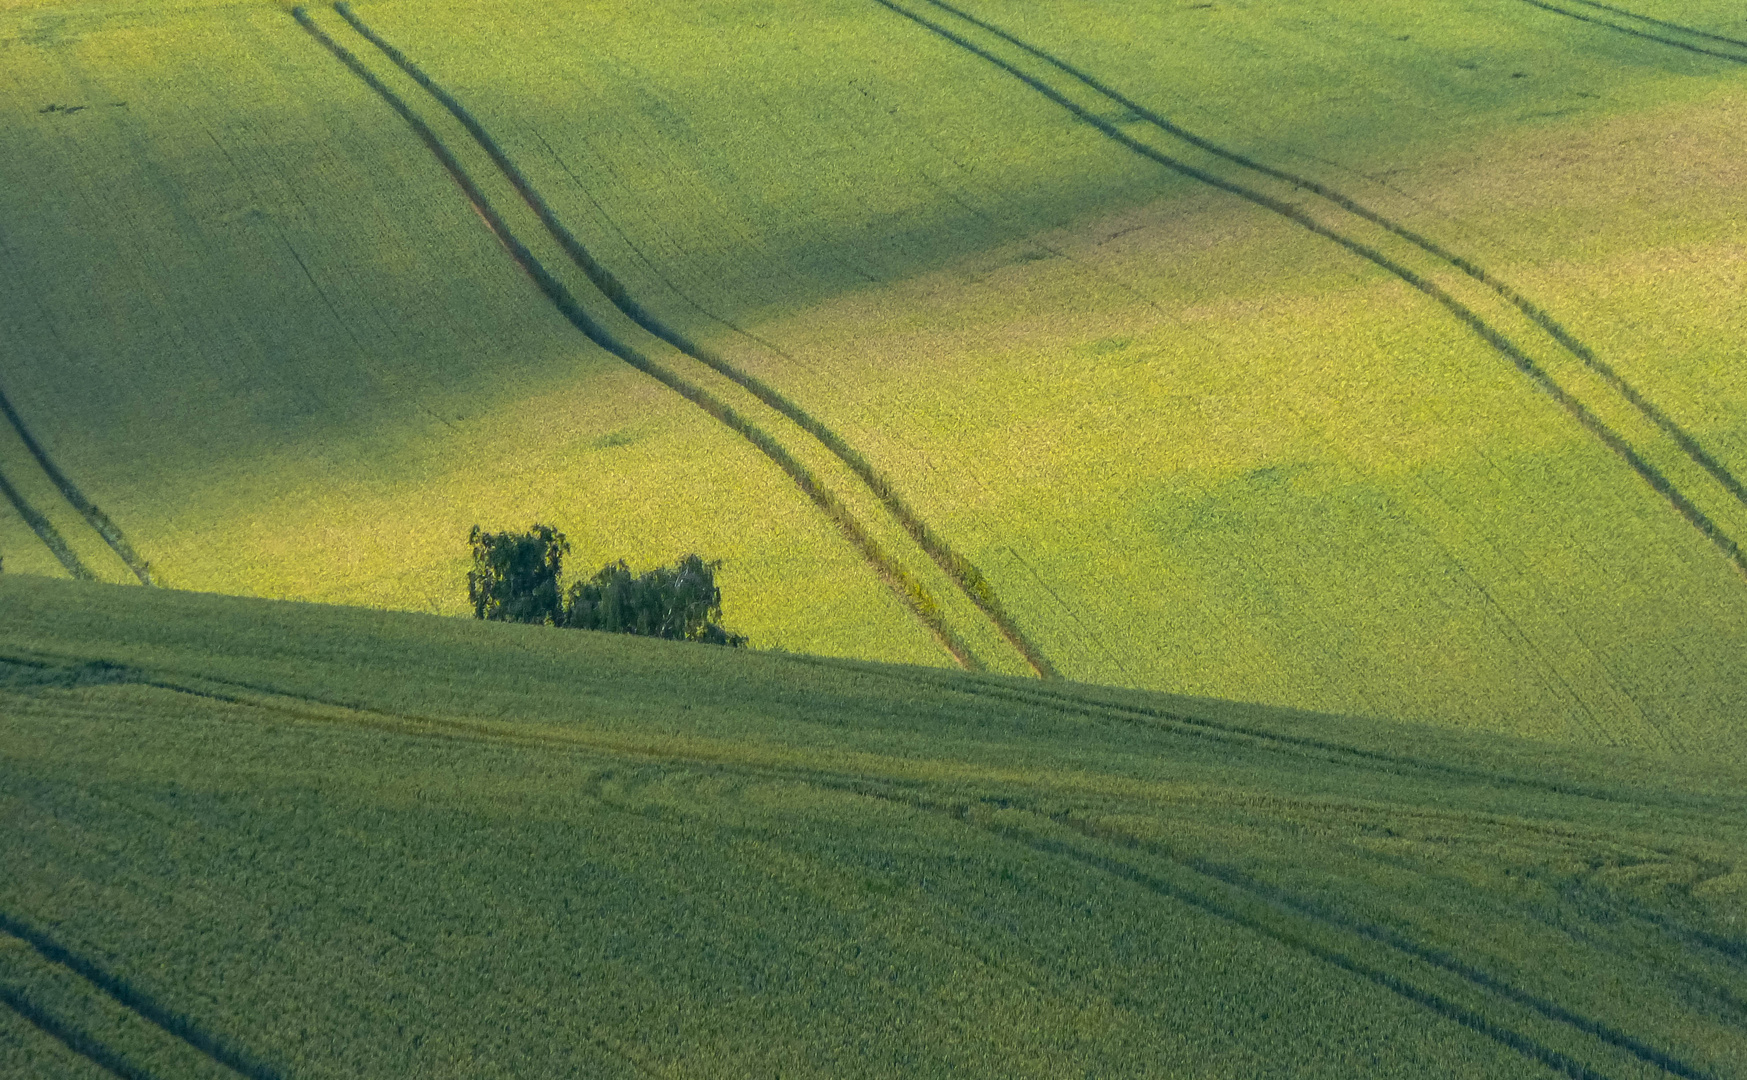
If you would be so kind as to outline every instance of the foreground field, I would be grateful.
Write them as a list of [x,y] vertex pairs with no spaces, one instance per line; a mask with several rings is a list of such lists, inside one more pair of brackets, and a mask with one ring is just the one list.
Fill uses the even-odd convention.
[[[576,541],[578,564],[721,556],[730,623],[767,648],[1075,679],[1612,745],[1698,751],[1747,704],[1747,396],[1731,360],[1747,348],[1740,162],[1747,159],[1747,28],[1738,3],[1647,0],[1630,11],[1585,0],[1225,4],[877,0],[590,3],[31,3],[0,4],[0,384],[23,424],[0,426],[0,472],[17,492],[0,522],[0,550],[13,570],[456,613],[468,530],[553,521]],[[134,562],[46,472],[46,459],[123,532]]]
[[395,614],[62,582],[5,574],[0,588],[0,1073],[38,1077],[668,1076],[1747,1077],[1747,773],[1742,760],[1594,749],[1154,694]]

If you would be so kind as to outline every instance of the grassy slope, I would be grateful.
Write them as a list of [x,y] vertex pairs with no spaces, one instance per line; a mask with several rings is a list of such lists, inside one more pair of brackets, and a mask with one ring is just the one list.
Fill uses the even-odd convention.
[[[1619,461],[1445,313],[1385,274],[1272,214],[1163,172],[976,59],[874,4],[648,3],[633,20],[616,5],[417,6],[383,1],[358,10],[475,109],[563,217],[651,305],[779,386],[864,450],[991,580],[1066,673],[1081,678],[1599,741],[1698,747],[1743,704],[1747,592],[1724,560]],[[697,413],[592,351],[543,305],[400,123],[274,8],[33,5],[11,14],[8,160],[56,162],[54,195],[20,184],[2,213],[13,250],[6,383],[171,581],[207,588],[454,610],[465,525],[554,517],[593,559],[622,553],[641,563],[692,547],[731,557],[730,617],[762,641],[839,654],[937,662],[940,653],[774,470]],[[1740,349],[1738,175],[1742,68],[1580,24],[1510,0],[1456,5],[1222,5],[1208,11],[1106,3],[971,6],[1212,139],[1340,187],[1521,286],[1732,466],[1747,470],[1747,404],[1718,363]],[[1643,10],[1740,37],[1738,10],[1716,2]],[[128,108],[40,116],[39,100],[127,99]],[[8,521],[8,558],[47,559]],[[786,356],[725,329],[692,304],[754,331]],[[1739,533],[1742,509],[1705,505]]]
[[[1144,693],[724,650],[380,612],[74,584],[8,574],[0,580],[0,860],[0,988],[54,1025],[152,1075],[284,1075],[1154,1075],[1747,1076],[1743,760],[1593,749]],[[47,1076],[90,1076],[88,1062],[2,1009],[0,1063]]]
[[[169,584],[455,610],[456,544],[474,521],[506,526],[540,517],[566,527],[584,564],[622,555],[644,565],[695,549],[728,559],[744,590],[774,593],[748,620],[773,641],[928,659],[935,650],[783,477],[703,416],[584,342],[533,292],[419,145],[372,96],[318,50],[280,8],[236,4],[197,11],[128,8],[110,18],[42,15],[11,48],[7,161],[32,163],[54,183],[8,190],[9,309],[8,385],[23,410],[38,417],[67,468],[90,480],[94,497],[137,534]],[[45,562],[12,519],[5,547],[28,570]],[[127,102],[70,116],[36,113],[44,102]]]

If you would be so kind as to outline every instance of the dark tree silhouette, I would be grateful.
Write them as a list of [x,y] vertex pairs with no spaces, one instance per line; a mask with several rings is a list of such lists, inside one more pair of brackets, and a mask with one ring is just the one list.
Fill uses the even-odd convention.
[[721,564],[690,553],[671,567],[659,567],[638,576],[621,560],[607,565],[589,579],[561,592],[558,584],[564,555],[571,549],[564,535],[548,525],[535,524],[528,532],[485,533],[476,524],[470,534],[474,566],[468,575],[468,593],[477,618],[623,633],[740,647],[749,639],[721,627],[721,595],[713,576]]
[[549,526],[536,524],[527,533],[485,533],[475,524],[468,538],[473,550],[474,569],[468,573],[468,593],[477,618],[486,620],[561,625],[564,616],[558,582],[563,556],[570,548],[563,534]]
[[696,554],[688,554],[672,567],[661,567],[635,576],[623,560],[606,565],[588,581],[572,585],[567,597],[565,625],[574,628],[634,634],[739,647],[746,645],[747,637],[727,631],[721,625],[721,596],[713,576],[721,561],[706,561]]

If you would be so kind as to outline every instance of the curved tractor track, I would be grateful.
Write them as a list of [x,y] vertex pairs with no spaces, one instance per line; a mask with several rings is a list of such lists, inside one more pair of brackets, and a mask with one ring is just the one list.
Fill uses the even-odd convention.
[[[1626,20],[1624,24],[1600,15],[1585,13],[1542,0],[1519,0],[1528,5],[1548,12],[1631,36],[1694,53],[1747,65],[1747,40],[1714,34],[1677,23],[1635,13],[1626,9],[1592,0],[1563,0],[1568,3]],[[1631,21],[1642,25],[1633,27]]]
[[[1575,1080],[1608,1080],[1611,1074],[1571,1053],[1572,1043],[1603,1046],[1667,1076],[1691,1080],[1711,1080],[1713,1073],[1669,1051],[1393,928],[1330,907],[1329,903],[1171,849],[1167,843],[1135,836],[1097,820],[1106,808],[1121,822],[1126,802],[1104,808],[1096,795],[1067,796],[1077,803],[1068,810],[1054,794],[1046,801],[998,791],[933,791],[927,781],[804,766],[754,748],[723,748],[722,753],[683,752],[614,735],[519,729],[517,723],[383,711],[274,687],[200,676],[137,672],[131,682],[322,725],[360,726],[417,738],[435,738],[484,745],[517,746],[700,773],[787,782],[898,805],[922,814],[940,817],[1123,881],[1157,897],[1245,929],[1395,995],[1442,1020],[1456,1024],[1520,1054],[1526,1064]],[[1078,707],[1124,720],[1126,709],[1077,700]],[[1562,1050],[1534,1029],[1561,1033]]]
[[496,140],[466,107],[397,48],[366,24],[343,0],[333,7],[343,19],[437,101],[467,130],[539,219],[546,230],[600,293],[641,329],[734,382],[813,437],[846,466],[948,578],[980,610],[1041,679],[1058,675],[1039,647],[1023,632],[982,573],[916,514],[891,483],[837,433],[772,386],[683,334],[638,302],[617,277],[587,250]]
[[[1747,555],[1734,535],[1747,535],[1747,487],[1691,434],[1542,309],[1483,267],[1329,186],[1228,149],[1163,117],[1075,66],[943,0],[921,0],[948,22],[937,21],[896,0],[871,0],[1018,80],[1117,144],[1172,171],[1262,207],[1368,261],[1433,300],[1510,363],[1600,443],[1614,453],[1747,578]],[[1200,157],[1195,163],[1145,142],[1121,126],[1138,122]],[[1431,276],[1453,270],[1480,289],[1465,298]],[[1341,223],[1330,225],[1294,200],[1307,193]],[[1021,66],[1030,60],[1047,66],[1042,72]],[[1100,111],[1119,111],[1122,120],[1111,120]],[[1417,268],[1411,262],[1428,258],[1431,265]],[[1477,308],[1490,304],[1497,309],[1483,314]],[[1511,335],[1499,327],[1514,322]]]
[[[820,483],[812,472],[766,431],[710,391],[664,367],[619,338],[586,312],[575,296],[512,231],[441,137],[363,62],[320,27],[302,5],[290,13],[309,34],[384,101],[410,127],[462,191],[476,213],[556,309],[593,343],[674,391],[749,442],[777,466],[836,525],[868,565],[962,668],[982,671],[984,663],[947,622],[938,602],[861,524],[839,498]],[[504,157],[499,166],[548,226],[569,235],[514,166]],[[503,155],[487,134],[481,144],[495,160]],[[1044,661],[1033,669],[1045,678],[1054,671]],[[566,248],[588,255],[572,237]],[[340,12],[350,23],[357,20],[349,11]],[[597,266],[604,280],[613,281]]]
[[[139,557],[118,526],[65,475],[30,430],[4,392],[0,390],[0,410],[41,470],[66,501],[104,541],[144,586],[154,585],[148,564]],[[94,580],[95,576],[78,558],[52,524],[24,499],[4,477],[0,475],[0,492],[75,579]]]
[[0,492],[51,553],[74,578],[80,580],[96,580],[95,576],[66,542],[54,525],[23,496],[4,474],[0,472]]
[[[637,327],[727,379],[811,437],[837,458],[978,611],[1039,678],[1056,678],[1053,664],[1006,610],[988,579],[914,513],[892,484],[838,434],[771,386],[673,328],[638,302],[611,271],[587,250],[489,131],[446,90],[342,2],[333,6],[338,15],[449,112],[484,152],[590,284]],[[935,598],[867,530],[845,505],[775,438],[719,397],[621,341],[582,309],[574,295],[515,236],[437,134],[357,58],[323,31],[300,6],[292,16],[406,121],[461,188],[477,213],[561,313],[590,340],[686,398],[762,451],[836,524],[885,583],[964,669],[982,669],[983,664],[948,623]]]

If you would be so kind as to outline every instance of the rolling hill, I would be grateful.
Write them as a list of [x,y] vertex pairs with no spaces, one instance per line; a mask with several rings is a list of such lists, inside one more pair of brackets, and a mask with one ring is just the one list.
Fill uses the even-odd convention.
[[[1747,1076],[1747,327],[1747,21],[1737,0],[1152,1],[1128,0],[357,0],[0,0],[0,1075],[56,1077],[589,1076]],[[721,557],[727,625],[752,637],[750,652],[453,619],[465,611],[466,533],[539,521],[570,535],[572,569]]]
[[1471,0],[1443,5],[1285,3],[715,2],[288,5],[11,0],[0,6],[0,363],[2,551],[10,570],[456,614],[468,528],[558,524],[588,561],[664,562],[692,549],[724,560],[729,617],[761,647],[1070,679],[1598,743],[1695,749],[1747,704],[1747,393],[1730,365],[1747,343],[1739,213],[1747,27],[1734,3]]
[[37,1077],[642,1076],[1091,1076],[1736,1077],[1747,1075],[1747,754],[1707,754],[1604,748],[1027,678],[717,648],[418,615],[6,575],[0,585],[0,1075]]

